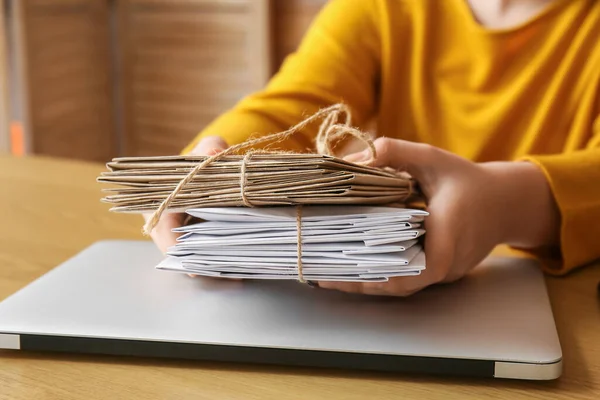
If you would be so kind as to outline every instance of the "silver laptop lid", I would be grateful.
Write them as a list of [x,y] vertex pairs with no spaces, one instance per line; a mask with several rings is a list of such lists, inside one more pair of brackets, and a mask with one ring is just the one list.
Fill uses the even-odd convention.
[[[534,261],[525,259],[491,258],[460,282],[428,289],[409,298],[381,298],[347,294],[311,288],[295,282],[251,281],[241,282],[193,278],[183,275],[155,270],[155,265],[163,258],[151,242],[107,241],[97,243],[0,303],[0,346],[36,350],[86,351],[103,353],[171,356],[162,353],[127,350],[127,346],[114,347],[115,341],[192,344],[216,346],[209,355],[195,358],[221,359],[217,356],[229,349],[225,360],[261,362],[262,355],[235,358],[240,349],[279,349],[293,352],[275,356],[277,364],[314,365],[311,361],[303,362],[301,352],[330,354],[380,355],[393,364],[392,357],[406,357],[413,362],[417,359],[486,361],[495,365],[494,376],[537,378],[530,372],[496,371],[504,365],[554,365],[551,372],[547,367],[541,379],[551,379],[560,373],[561,350],[542,274]],[[111,351],[95,351],[91,342],[79,343],[80,349],[70,349],[73,338],[112,339]],[[343,366],[361,368],[361,361],[368,367],[371,360],[363,358],[345,360]],[[52,338],[62,338],[62,344],[53,343]],[[473,369],[484,368],[482,364],[473,364]],[[175,357],[184,350],[172,350]]]

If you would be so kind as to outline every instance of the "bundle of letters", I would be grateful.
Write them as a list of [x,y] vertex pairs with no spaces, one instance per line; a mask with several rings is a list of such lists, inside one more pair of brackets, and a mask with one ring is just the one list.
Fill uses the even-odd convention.
[[[424,234],[423,223],[428,214],[424,210],[403,207],[400,203],[410,195],[412,188],[410,178],[405,175],[350,163],[333,157],[311,154],[255,154],[251,158],[229,154],[198,171],[190,181],[172,200],[165,212],[186,212],[193,222],[175,230],[181,234],[176,245],[169,249],[166,258],[158,265],[159,269],[203,276],[243,279],[270,279],[312,281],[340,281],[383,282],[393,277],[419,275],[425,268],[425,257],[419,238]],[[109,172],[103,173],[97,180],[112,185],[103,201],[111,204],[115,212],[152,213],[198,163],[207,158],[199,156],[173,156],[166,157],[118,158],[108,164]]]
[[[170,204],[169,210],[178,211],[203,207],[262,206],[336,204],[385,204],[405,200],[410,192],[410,180],[404,176],[374,168],[365,167],[328,156],[309,154],[285,154],[255,154],[250,159],[236,155],[229,155],[215,161],[199,171]],[[165,157],[130,158],[118,158],[107,164],[109,171],[104,173],[97,180],[101,182],[115,184],[119,187],[105,189],[111,193],[102,200],[113,205],[113,211],[124,212],[152,212],[172,192],[177,184],[199,163],[207,158],[200,156],[169,156]]]

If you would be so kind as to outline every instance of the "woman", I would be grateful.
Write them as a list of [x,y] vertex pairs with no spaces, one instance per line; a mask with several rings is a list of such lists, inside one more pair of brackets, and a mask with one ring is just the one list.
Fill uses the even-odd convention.
[[[477,265],[496,245],[504,243],[532,252],[542,258],[546,272],[563,274],[600,257],[600,0],[330,0],[313,24],[298,51],[289,58],[264,90],[249,97],[204,130],[185,151],[207,155],[246,140],[251,134],[280,132],[327,105],[342,101],[351,107],[359,128],[374,121],[378,130],[376,165],[407,170],[418,181],[427,198],[429,215],[425,248],[429,267],[419,276],[397,278],[385,283],[348,283],[320,282],[320,287],[351,292],[406,296],[435,283],[455,281]],[[165,215],[152,236],[162,250],[173,244],[175,237],[170,230],[181,223],[182,215]],[[284,143],[285,149],[303,151],[310,147],[316,127]],[[353,162],[369,156],[365,152],[347,156]]]

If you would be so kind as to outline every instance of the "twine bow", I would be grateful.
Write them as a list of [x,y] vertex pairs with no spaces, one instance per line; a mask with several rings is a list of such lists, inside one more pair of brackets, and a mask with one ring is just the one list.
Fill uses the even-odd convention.
[[[362,164],[369,164],[376,156],[376,150],[373,142],[367,134],[351,126],[351,112],[347,105],[340,103],[324,108],[287,130],[253,139],[248,140],[242,143],[232,146],[221,152],[207,158],[192,169],[178,184],[175,188],[162,202],[147,221],[143,228],[143,233],[148,236],[156,226],[162,215],[176,197],[193,179],[198,172],[214,162],[227,155],[233,154],[244,149],[271,141],[280,142],[299,132],[311,123],[323,117],[324,119],[320,126],[316,140],[316,149],[318,154],[333,156],[332,142],[347,135],[357,138],[368,146],[371,155],[370,159],[362,162]],[[245,205],[250,205],[244,193],[246,164],[253,152],[248,152],[245,156],[241,166],[241,185],[242,199]]]

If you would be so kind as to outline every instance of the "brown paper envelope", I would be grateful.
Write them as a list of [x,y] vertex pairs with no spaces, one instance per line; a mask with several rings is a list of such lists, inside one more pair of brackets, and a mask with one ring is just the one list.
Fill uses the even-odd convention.
[[[279,166],[288,164],[295,165],[299,165],[316,164],[325,166],[328,168],[358,172],[383,176],[392,176],[395,174],[370,167],[366,167],[345,161],[341,159],[327,156],[308,154],[255,154],[247,165],[251,166],[255,163],[273,164]],[[165,157],[154,157],[126,158],[114,159],[113,162],[107,163],[107,167],[116,169],[121,168],[146,168],[170,166],[177,168],[185,165],[192,169],[199,162],[205,161],[206,157],[198,156],[193,157],[171,156]],[[239,165],[244,156],[229,155],[210,164],[205,168],[211,168],[220,164],[227,165],[233,163]]]
[[367,175],[360,173],[355,173],[354,176],[355,177],[353,182],[357,184],[364,185],[386,187],[405,187],[409,186],[409,181],[404,179],[395,178],[381,176],[377,176]]
[[[380,204],[403,201],[410,193],[408,175],[353,164],[333,157],[310,154],[254,154],[246,164],[245,196],[254,205],[333,204]],[[115,205],[112,210],[120,212],[149,212],[155,210],[196,165],[208,157],[198,156],[167,156],[163,157],[131,157],[117,158],[106,164],[110,171],[103,173],[97,178],[98,182],[111,185],[111,189],[104,189],[108,194],[102,201]],[[229,154],[202,169],[171,203],[169,210],[184,210],[191,207],[243,206],[240,190],[240,172],[243,156]]]
[[[340,178],[335,177],[315,180],[310,182],[279,185],[247,185],[245,194],[250,198],[257,198],[257,196],[269,197],[276,194],[306,196],[314,193],[318,198],[328,193],[339,193],[340,190],[349,191],[354,195],[368,197],[391,195],[399,195],[406,196],[408,192],[407,188],[394,188],[375,186],[348,184],[353,182],[353,176]],[[104,198],[106,202],[126,204],[130,202],[154,200],[163,201],[171,192],[175,188],[163,187],[158,190],[149,190],[140,192],[140,188],[136,188],[134,193],[125,194],[121,192]],[[241,198],[239,186],[236,181],[232,186],[221,185],[220,187],[202,188],[186,188],[176,197],[184,199],[204,198],[214,196],[237,198]]]
[[329,197],[306,199],[294,199],[294,204],[303,204],[308,205],[312,204],[316,205],[353,204],[357,205],[359,204],[370,205],[392,203],[404,201],[402,196],[379,196],[377,197],[371,197],[367,198],[359,197],[341,197],[337,198]]
[[[168,208],[170,212],[182,212],[191,208],[214,207],[240,207],[244,204],[239,200],[230,200],[214,199],[216,200],[207,201],[200,203],[188,202],[175,204]],[[141,205],[129,206],[119,206],[111,208],[110,211],[133,213],[145,213],[154,211],[160,206],[156,203],[146,203]],[[257,200],[253,205],[260,206],[279,206],[290,205],[291,203],[286,199],[277,200],[276,198],[268,201],[263,201]]]
[[[300,186],[309,183],[313,184],[343,182],[348,181],[353,177],[341,175],[328,176],[322,177],[318,175],[309,175],[307,179],[298,179],[294,180],[288,179],[282,180],[274,179],[271,183],[258,185],[250,181],[246,183],[247,190],[259,190],[275,188]],[[240,188],[239,178],[233,181],[227,181],[204,183],[191,183],[183,188],[182,192],[190,191],[197,192],[205,190],[218,188],[221,190],[228,190],[232,192],[239,192]],[[118,188],[107,189],[106,191],[122,193],[144,193],[153,194],[158,191],[173,191],[176,185],[177,184],[163,184],[154,186],[144,187],[123,188],[120,192]],[[261,180],[261,182],[267,182],[267,180]]]
[[[316,204],[322,203],[326,198],[339,200],[338,197],[357,198],[361,198],[363,202],[370,203],[375,199],[384,197],[396,200],[405,200],[408,193],[387,193],[383,195],[375,195],[371,193],[364,195],[351,190],[342,188],[337,190],[329,190],[320,193],[308,192],[297,192],[292,195],[285,197],[283,193],[279,194],[272,194],[267,198],[263,196],[246,196],[250,203],[254,205],[263,204],[268,204],[274,201],[278,203],[287,199],[292,204],[298,203],[309,204],[315,203]],[[171,207],[176,207],[192,205],[196,207],[205,206],[210,203],[228,202],[232,202],[237,205],[244,205],[240,196],[224,195],[214,195],[200,198],[183,196],[175,200],[171,203]],[[117,202],[110,203],[126,207],[132,207],[151,204],[156,208],[164,198],[164,196],[158,199],[150,198],[133,200],[125,203]]]
[[[107,168],[112,170],[131,169],[146,169],[155,168],[159,169],[168,168],[179,168],[184,167],[192,169],[208,157],[199,156],[192,160],[188,158],[180,158],[176,160],[152,161],[145,160],[142,158],[129,161],[113,161],[106,164]],[[276,155],[254,155],[247,161],[247,165],[270,166],[280,167],[287,164],[292,165],[312,165],[316,161],[324,159],[320,156],[310,155],[306,155],[301,158]],[[218,168],[223,166],[232,167],[239,166],[244,158],[243,156],[228,155],[223,158],[214,161],[204,168]]]
[[[247,185],[245,192],[247,196],[253,196],[261,194],[266,197],[272,194],[281,193],[288,193],[305,192],[310,189],[322,188],[314,193],[322,193],[329,188],[339,188],[340,184],[345,189],[353,189],[359,191],[367,191],[366,196],[385,195],[403,193],[407,193],[405,188],[393,190],[388,187],[357,185],[348,186],[356,181],[354,176],[321,178],[305,182],[292,182],[284,184],[256,185]],[[239,183],[235,182],[231,187],[222,184],[215,191],[215,186],[208,188],[184,188],[177,197],[182,198],[207,197],[214,195],[223,195],[230,194],[241,197]],[[136,188],[134,193],[125,194],[121,193],[105,197],[107,202],[117,202],[121,203],[138,199],[145,199],[162,200],[168,196],[174,187],[168,191],[169,187],[161,186],[161,190],[150,190],[143,192]]]
[[[338,158],[327,156],[312,154],[255,154],[251,159],[250,165],[253,161],[280,164],[292,162],[301,162],[303,161],[308,163],[325,162],[332,168],[379,175],[396,175],[389,172],[348,162]],[[177,166],[187,162],[190,168],[205,160],[207,157],[199,156],[166,156],[162,157],[130,157],[116,158],[111,162],[107,163],[107,167],[112,168],[134,168],[138,165],[144,168],[154,165],[172,165]],[[238,162],[242,160],[244,156],[232,155],[228,155],[216,161],[208,166],[209,167],[219,163],[225,164]]]
[[[104,172],[97,179],[98,182],[134,182],[157,181],[176,181],[177,183],[184,178],[188,174],[167,174],[155,175],[146,173],[140,174],[128,174],[108,173]],[[317,170],[299,171],[282,171],[278,172],[270,171],[248,171],[247,174],[248,179],[255,177],[284,176],[297,176],[326,173],[326,170]],[[194,176],[193,181],[209,180],[240,179],[239,170],[232,173],[208,173],[202,172]]]
[[[168,156],[152,156],[130,157],[121,157],[113,158],[112,162],[124,163],[128,163],[166,161],[193,161],[200,162],[206,159],[208,156],[177,155],[172,155]],[[306,153],[271,153],[265,154],[257,153],[252,156],[258,159],[263,158],[271,158],[276,157],[290,159],[308,159],[317,157],[320,158],[332,158],[328,156]],[[244,155],[228,155],[220,160],[235,159],[240,160],[244,158]]]
[[[371,197],[366,199],[361,197],[348,197],[334,198],[326,197],[318,199],[299,199],[292,201],[288,199],[280,201],[275,200],[267,201],[254,201],[253,206],[278,206],[301,205],[383,205],[397,204],[401,207],[404,203],[404,198],[397,196],[381,196],[377,197]],[[240,207],[244,204],[240,201],[230,201],[216,200],[214,201],[207,201],[200,204],[188,203],[176,206],[169,207],[168,212],[184,212],[189,209],[193,208],[214,207]],[[156,210],[158,206],[156,203],[151,205],[112,207],[109,211],[124,213],[150,213]]]

